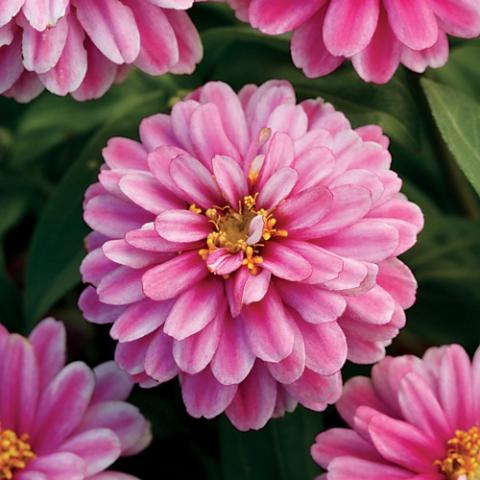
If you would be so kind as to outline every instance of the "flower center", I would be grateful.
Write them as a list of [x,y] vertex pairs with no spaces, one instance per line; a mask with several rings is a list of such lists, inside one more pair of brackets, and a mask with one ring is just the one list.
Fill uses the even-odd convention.
[[199,253],[204,260],[208,259],[209,254],[220,248],[226,249],[229,253],[234,254],[244,251],[244,258],[243,263],[253,275],[258,274],[258,265],[262,263],[263,259],[260,255],[260,251],[266,241],[274,237],[287,237],[289,232],[275,228],[277,221],[271,213],[264,209],[256,209],[256,196],[244,196],[243,201],[239,202],[238,211],[229,206],[220,207],[214,206],[204,212],[194,205],[190,205],[190,210],[196,213],[206,215],[214,229],[207,237],[207,248],[200,249]]
[[480,480],[480,432],[477,427],[473,427],[467,431],[457,430],[454,437],[448,441],[448,453],[446,458],[442,460],[438,460],[434,463],[438,468],[440,473],[444,474],[448,480]]
[[8,429],[4,430],[0,429],[0,480],[11,480],[15,470],[20,470],[25,468],[29,460],[35,457],[35,456],[28,441],[29,437],[26,433],[20,437],[13,431]]

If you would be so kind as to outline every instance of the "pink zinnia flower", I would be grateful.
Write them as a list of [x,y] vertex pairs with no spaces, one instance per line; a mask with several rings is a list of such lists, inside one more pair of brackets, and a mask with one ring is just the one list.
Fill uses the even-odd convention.
[[401,63],[412,70],[421,73],[429,66],[436,68],[443,66],[447,61],[449,52],[447,34],[463,38],[472,38],[480,35],[480,2],[476,0],[338,0],[229,0],[240,18],[266,33],[275,35],[293,31],[291,50],[294,62],[309,77],[317,77],[329,74],[340,66],[346,59],[350,59],[359,75],[366,81],[385,83],[389,81]]
[[318,436],[312,450],[313,457],[328,472],[318,480],[476,480],[480,478],[480,348],[472,363],[463,348],[457,345],[429,349],[422,359],[410,355],[394,358],[388,357],[373,368],[372,378],[356,377],[346,383],[344,393],[336,407],[351,429],[339,428],[326,431]]
[[340,371],[347,358],[360,363],[376,362],[405,322],[404,309],[413,304],[417,285],[409,269],[395,257],[413,246],[424,219],[419,209],[399,193],[401,181],[391,170],[387,139],[375,125],[353,130],[346,117],[319,99],[298,104],[289,82],[270,81],[258,88],[250,84],[237,95],[225,83],[209,83],[173,107],[171,115],[161,114],[144,120],[140,128],[141,143],[121,138],[112,139],[104,151],[105,165],[96,184],[86,192],[85,221],[95,230],[86,243],[90,251],[81,268],[84,281],[90,283],[79,301],[86,318],[97,323],[114,323],[110,335],[119,341],[115,360],[143,385],[153,385],[179,375],[186,407],[193,416],[213,417],[224,411],[239,429],[260,428],[272,416],[294,408],[297,402],[319,411],[338,398],[341,388]]
[[0,93],[26,103],[37,95],[45,88],[56,95],[66,95],[70,93],[79,101],[100,97],[107,91],[115,80],[123,78],[129,66],[134,65],[151,75],[160,75],[169,71],[175,73],[191,73],[202,55],[202,48],[197,31],[185,12],[196,0],[50,0],[1,0],[0,5]]
[[47,318],[37,326],[28,339],[16,334],[10,334],[0,324],[0,377],[2,387],[0,391],[0,480],[136,480],[132,476],[106,470],[121,456],[134,454],[144,449],[150,443],[150,426],[137,408],[125,402],[133,386],[126,375],[112,362],[99,365],[93,371],[80,361],[65,366],[66,352],[65,330],[63,324]]

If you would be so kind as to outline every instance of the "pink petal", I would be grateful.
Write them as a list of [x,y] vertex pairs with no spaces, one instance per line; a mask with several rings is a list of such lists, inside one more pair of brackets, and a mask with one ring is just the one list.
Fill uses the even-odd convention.
[[87,59],[88,67],[86,75],[78,89],[71,94],[75,99],[81,101],[99,98],[107,91],[114,82],[117,72],[117,66],[100,52],[100,51],[89,39],[85,39],[85,47],[87,51]]
[[208,279],[200,282],[179,296],[172,308],[165,323],[164,332],[178,340],[183,340],[205,328],[215,317],[219,310],[222,302],[223,288],[222,282],[212,279]]
[[275,35],[293,30],[304,22],[321,7],[325,0],[306,0],[300,3],[290,0],[281,0],[274,3],[267,0],[252,0],[249,12],[249,20],[252,25],[266,33]]
[[84,417],[76,432],[77,433],[87,432],[93,429],[109,429],[114,433],[120,442],[122,452],[135,447],[145,434],[145,430],[148,425],[144,418],[136,407],[125,402],[113,401],[94,404],[89,408]]
[[28,25],[23,28],[23,49],[24,65],[27,70],[39,73],[45,73],[57,64],[65,47],[69,28],[69,24],[66,18],[62,18],[54,27],[50,28],[43,32],[38,31]]
[[147,170],[147,153],[144,148],[143,145],[138,142],[126,138],[114,137],[109,140],[107,146],[102,151],[103,158],[108,166],[113,169],[126,169]]
[[126,373],[121,370],[114,361],[110,361],[101,364],[95,367],[94,371],[96,382],[95,390],[92,398],[91,403],[97,403],[115,400],[126,400],[130,394],[133,387],[133,384]]
[[226,410],[226,414],[235,427],[241,431],[246,431],[250,429],[260,430],[273,415],[276,399],[276,382],[270,375],[267,369],[261,363],[257,363],[246,379],[239,385],[235,396]]
[[140,173],[132,173],[122,177],[119,185],[122,192],[133,202],[140,207],[156,215],[158,215],[168,209],[181,208],[183,205],[172,193],[160,185],[152,175]]
[[[239,153],[244,154],[248,147],[249,137],[247,124],[244,112],[237,95],[230,86],[222,82],[209,82],[201,88],[200,99],[202,103],[211,103],[215,104],[220,115],[223,127],[228,138],[235,146]],[[231,165],[226,165],[229,172],[233,171]],[[216,172],[217,180],[218,182],[218,175]],[[235,205],[235,203],[230,204]]]
[[340,371],[344,364],[347,358],[347,343],[342,330],[339,326],[337,322],[332,322],[313,325],[305,322],[299,321],[297,323],[303,336],[305,347],[305,364],[307,368],[321,375],[331,375]]
[[258,197],[257,202],[258,206],[268,210],[273,209],[292,192],[298,178],[297,172],[291,168],[286,167],[280,169],[269,178],[265,183]]
[[318,287],[303,285],[299,285],[288,282],[275,281],[276,285],[282,298],[285,303],[297,311],[302,319],[309,323],[315,324],[331,322],[339,318],[344,312],[347,305],[346,301],[341,295],[327,291]]
[[207,209],[213,206],[222,204],[222,198],[219,190],[209,171],[204,165],[194,158],[186,155],[184,155],[173,159],[170,165],[170,175],[178,188],[182,190],[191,201],[203,208]]
[[223,328],[219,343],[211,364],[212,373],[219,382],[225,385],[232,385],[241,383],[251,371],[255,360],[255,356],[248,345],[245,336],[241,318],[235,319],[230,317],[226,317],[223,324]]
[[171,309],[172,302],[156,302],[149,299],[145,299],[128,307],[116,320],[110,332],[111,337],[121,342],[128,342],[139,339],[159,328],[165,321]]
[[40,373],[34,349],[25,338],[15,334],[6,337],[2,355],[2,362],[0,368],[0,381],[2,385],[2,394],[0,398],[0,414],[2,418],[2,428],[13,429],[14,431],[31,432],[33,428],[37,413],[37,404],[40,392]]
[[197,31],[194,24],[185,12],[173,9],[163,10],[175,34],[179,52],[179,61],[169,70],[173,73],[178,74],[191,74],[195,69],[197,63],[199,63],[203,55],[203,49],[199,33]]
[[163,146],[179,146],[172,129],[170,116],[165,114],[157,114],[143,119],[140,125],[140,137],[142,145],[150,152],[151,152],[158,147]]
[[225,320],[223,311],[202,330],[195,334],[181,341],[175,341],[173,347],[173,355],[176,363],[183,372],[193,375],[201,372],[211,361],[217,349],[222,331],[224,320]]
[[295,333],[291,325],[291,321],[287,316],[280,297],[272,288],[267,294],[261,302],[256,303],[245,306],[242,315],[247,340],[253,353],[259,358],[266,361],[275,362],[279,361],[287,357],[292,352],[294,344]]
[[328,188],[321,186],[302,191],[301,193],[292,195],[276,209],[275,216],[280,223],[282,228],[288,231],[289,235],[293,235],[297,232],[301,232],[308,227],[312,227],[320,222],[329,211],[334,197]]
[[58,95],[65,95],[79,88],[87,73],[87,52],[84,46],[84,41],[85,35],[74,15],[67,16],[68,26],[68,32],[64,47],[59,58],[54,67],[39,76],[42,82],[48,90]]
[[233,254],[224,248],[220,248],[209,254],[207,260],[207,266],[210,271],[211,272],[217,275],[228,275],[232,273],[242,267],[244,257],[243,252],[238,252],[237,254]]
[[431,468],[433,461],[438,458],[442,458],[444,451],[441,440],[434,441],[415,427],[407,423],[382,414],[375,414],[369,424],[368,430],[375,446],[382,456],[387,460],[395,464],[416,472],[422,472]]
[[142,286],[142,277],[145,269],[133,269],[122,266],[111,272],[102,279],[97,290],[100,301],[112,305],[127,305],[142,300],[144,297]]
[[202,372],[195,375],[182,375],[181,383],[183,399],[189,414],[196,418],[204,417],[208,419],[213,418],[223,412],[232,401],[236,393],[237,389],[237,385],[222,385],[214,378],[209,368],[207,368]]
[[246,195],[248,195],[248,184],[244,174],[238,163],[229,157],[216,155],[212,162],[215,179],[223,195],[229,204],[235,208],[236,208]]
[[276,277],[291,281],[301,281],[309,278],[313,270],[309,262],[301,255],[281,241],[269,241],[262,251],[264,262],[260,265],[269,271]]
[[25,16],[32,27],[41,32],[56,25],[59,19],[65,15],[69,2],[68,0],[56,0],[52,1],[46,0],[26,0],[22,10]]
[[360,2],[356,0],[332,0],[329,5],[327,12],[323,29],[323,33],[325,44],[327,49],[332,55],[339,56],[349,57],[361,51],[369,44],[377,25],[380,9],[380,4],[379,0],[368,0]]
[[87,466],[83,460],[78,456],[71,453],[62,452],[60,453],[52,453],[48,455],[43,455],[30,461],[29,462],[28,469],[33,472],[37,472],[44,475],[49,480],[82,480],[85,478]]
[[153,338],[147,351],[144,364],[146,373],[159,382],[163,383],[173,378],[178,374],[179,370],[172,353],[173,341],[172,337],[166,335],[163,331],[159,330]]
[[121,451],[120,443],[118,438],[111,430],[98,428],[90,430],[76,435],[70,438],[59,447],[62,451],[73,453],[84,461],[86,466],[86,475],[89,476],[104,470],[114,463],[120,457]]
[[379,262],[392,256],[398,246],[399,238],[398,230],[383,222],[374,220],[363,220],[333,235],[322,238],[321,245],[322,247],[339,255],[369,262]]
[[384,4],[388,14],[390,24],[398,39],[407,46],[415,50],[419,50],[431,47],[436,41],[438,37],[438,25],[429,1],[425,0],[418,0],[413,4],[406,5],[402,0],[384,0]]
[[22,58],[22,44],[21,33],[17,32],[13,41],[10,45],[1,47],[0,50],[0,94],[1,94],[10,89],[20,77],[24,70]]
[[155,229],[158,234],[165,239],[171,242],[182,243],[186,243],[193,242],[205,239],[212,231],[213,227],[209,222],[206,216],[198,214],[188,210],[175,210],[171,209],[165,211],[158,216],[155,221]]
[[[117,64],[128,63],[135,61],[139,54],[140,48],[140,34],[132,11],[118,0],[82,0],[76,2],[77,18],[89,37],[95,45],[108,59]],[[115,17],[115,21],[111,20]]]
[[135,60],[135,65],[150,75],[160,75],[165,73],[174,65],[178,62],[179,54],[175,33],[164,11],[152,3],[148,1],[123,0],[133,13],[140,37],[140,50],[138,56]]
[[44,391],[41,397],[36,414],[35,423],[35,428],[31,435],[32,441],[36,446],[36,454],[42,454],[55,449],[77,427],[85,413],[93,394],[95,383],[93,374],[87,366],[79,361],[68,365],[60,372]]
[[178,255],[177,257],[147,271],[143,276],[143,289],[147,297],[157,301],[170,299],[187,290],[209,274],[204,261],[199,256],[197,252],[191,252]]
[[323,29],[325,14],[328,8],[324,8],[319,10],[317,14],[313,16],[293,33],[291,47],[294,64],[299,68],[301,68],[307,77],[312,78],[327,75],[333,72],[343,63],[344,59],[342,56],[333,56],[327,49],[324,42],[323,33]]
[[385,12],[382,7],[377,28],[369,45],[362,51],[355,55],[352,59],[353,66],[359,74],[363,80],[378,83],[385,83],[389,81],[395,72],[399,64],[402,50],[402,44],[397,39],[391,29]]
[[55,321],[53,318],[47,318],[38,324],[30,334],[29,340],[33,347],[39,368],[39,378],[40,388],[44,388],[60,371],[65,364],[66,358],[66,332],[63,323]]

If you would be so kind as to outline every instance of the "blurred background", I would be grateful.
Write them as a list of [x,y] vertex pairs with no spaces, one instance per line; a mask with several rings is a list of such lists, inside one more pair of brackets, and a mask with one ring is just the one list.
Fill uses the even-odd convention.
[[[193,76],[152,78],[135,71],[100,100],[80,104],[71,99],[44,94],[27,106],[0,97],[0,321],[11,330],[27,334],[40,319],[50,314],[67,323],[70,359],[84,359],[91,366],[112,358],[113,346],[106,328],[85,323],[76,305],[80,290],[79,264],[85,253],[82,240],[89,230],[82,220],[82,201],[85,188],[95,180],[101,160],[101,150],[111,136],[137,137],[138,124],[143,117],[168,110],[173,103],[194,88],[210,80],[224,80],[237,89],[248,83],[260,83],[276,77],[291,80],[300,99],[322,96],[347,115],[355,126],[379,123],[392,140],[393,167],[404,180],[404,193],[423,208],[427,223],[418,243],[403,259],[413,270],[419,282],[418,302],[408,313],[408,325],[390,347],[390,354],[421,353],[431,345],[459,342],[473,353],[480,339],[480,158],[480,41],[455,42],[447,67],[419,76],[401,69],[390,83],[381,87],[363,83],[348,65],[324,79],[309,80],[291,64],[288,37],[269,38],[237,22],[226,6],[197,4],[191,15],[202,34],[205,50],[204,60]],[[342,424],[333,407],[321,415],[301,408],[282,419],[271,421],[263,431],[243,434],[233,429],[223,417],[210,421],[190,419],[183,407],[177,382],[173,381],[154,390],[135,390],[133,401],[153,423],[155,441],[142,455],[120,461],[116,468],[146,480],[163,478],[225,480],[308,480],[321,472],[309,457],[309,449],[316,434],[324,428]],[[369,373],[369,367],[347,366],[344,378]]]

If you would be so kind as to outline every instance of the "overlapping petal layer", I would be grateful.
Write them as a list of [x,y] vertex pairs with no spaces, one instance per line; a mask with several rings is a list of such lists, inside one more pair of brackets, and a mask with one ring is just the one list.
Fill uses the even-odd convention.
[[78,100],[86,100],[100,97],[108,90],[114,81],[122,79],[127,69],[134,65],[151,75],[160,75],[170,71],[174,73],[191,73],[202,56],[202,48],[198,33],[184,10],[190,8],[195,0],[3,0],[0,4],[0,93],[26,103],[39,94],[44,88],[57,95],[71,94]]
[[413,275],[397,257],[413,245],[424,221],[419,208],[399,193],[401,181],[391,169],[388,140],[377,126],[369,126],[354,130],[346,118],[320,99],[297,104],[293,89],[287,81],[271,81],[259,87],[248,85],[238,95],[224,83],[209,83],[174,106],[170,115],[161,114],[145,119],[140,128],[141,143],[123,138],[112,138],[104,151],[105,164],[96,183],[90,187],[85,196],[85,220],[94,231],[87,239],[88,254],[81,267],[84,281],[89,284],[79,302],[86,318],[95,323],[113,323],[111,334],[118,342],[115,361],[143,386],[151,386],[179,376],[186,408],[193,416],[210,418],[224,411],[235,425],[242,430],[262,427],[271,417],[293,409],[297,402],[320,411],[339,397],[341,389],[341,369],[347,359],[363,364],[381,360],[388,345],[405,323],[404,310],[414,304],[416,285]]
[[294,63],[310,77],[317,77],[329,74],[341,65],[345,59],[350,59],[358,73],[365,81],[384,83],[390,80],[401,62],[413,71],[421,73],[428,67],[439,68],[447,62],[449,51],[447,34],[463,38],[472,38],[480,36],[480,5],[477,0],[417,0],[413,1],[395,0],[305,0],[300,2],[295,0],[229,0],[240,18],[266,33],[274,35],[293,31],[291,47]]
[[329,480],[359,480],[366,477],[370,479],[447,480],[476,479],[480,473],[480,405],[479,401],[480,349],[472,362],[463,348],[457,345],[429,349],[422,359],[414,356],[388,357],[373,367],[371,378],[356,377],[346,383],[343,395],[337,404],[337,409],[349,427],[329,430],[318,435],[312,450],[313,458],[328,472],[320,479]]
[[99,365],[93,371],[80,361],[66,365],[66,339],[64,325],[52,319],[46,319],[37,326],[28,339],[16,334],[10,334],[0,324],[0,379],[2,387],[0,395],[0,477],[16,480],[98,480],[103,479],[136,480],[131,476],[107,470],[120,456],[132,455],[144,449],[151,441],[150,425],[136,408],[126,402],[133,385],[126,374],[112,362]]

